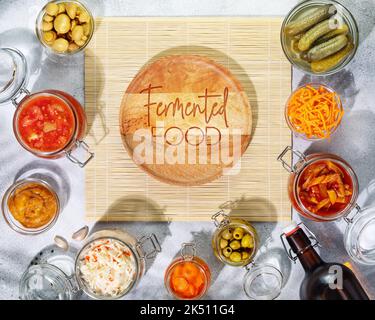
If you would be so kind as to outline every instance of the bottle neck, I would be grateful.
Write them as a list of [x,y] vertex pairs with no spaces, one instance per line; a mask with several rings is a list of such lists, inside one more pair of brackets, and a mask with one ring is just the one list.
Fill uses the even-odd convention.
[[324,262],[314,248],[313,248],[310,240],[303,230],[300,228],[298,228],[286,235],[287,240],[292,250],[297,256],[303,267],[306,272],[311,272],[324,263]]

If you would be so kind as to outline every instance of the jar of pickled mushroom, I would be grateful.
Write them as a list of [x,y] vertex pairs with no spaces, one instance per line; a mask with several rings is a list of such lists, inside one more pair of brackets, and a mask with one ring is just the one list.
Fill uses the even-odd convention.
[[200,258],[196,256],[196,246],[192,243],[183,243],[181,250],[181,255],[170,264],[165,273],[164,282],[166,288],[169,294],[176,299],[185,300],[196,300],[202,298],[206,293],[210,285],[211,277],[211,272],[206,262]]
[[[242,219],[230,217],[222,210],[212,216],[216,227],[217,227],[212,238],[212,247],[217,258],[222,262],[231,266],[238,267],[245,267],[246,271],[243,282],[243,289],[247,297],[252,300],[271,300],[277,298],[281,292],[283,284],[283,275],[279,268],[273,264],[258,260],[258,255],[260,251],[260,241],[256,229],[248,222]],[[263,250],[267,250],[267,245],[265,245]]]
[[[320,222],[337,220],[341,217],[350,222],[349,214],[358,206],[356,203],[358,196],[359,189],[357,176],[350,165],[343,159],[333,154],[317,153],[306,156],[288,146],[280,155],[278,159],[290,173],[288,185],[288,192],[291,203],[297,212],[301,215],[311,220]],[[284,156],[290,152],[298,158],[295,165],[290,165],[284,160]]]
[[[102,230],[92,234],[78,254],[75,263],[75,276],[80,289],[92,298],[102,300],[119,299],[125,296],[135,288],[144,274],[146,265],[146,260],[154,258],[161,249],[159,242],[154,234],[137,239],[133,236],[126,232],[121,230]],[[146,246],[151,249],[145,251]]]
[[59,197],[56,191],[49,182],[40,178],[33,178],[29,177],[15,182],[5,193],[2,200],[1,209],[5,220],[10,227],[17,232],[26,235],[37,235],[50,229],[56,222],[59,216],[61,210]]
[[87,46],[91,39],[94,31],[94,18],[88,7],[84,5],[81,1],[69,0],[54,0],[49,2],[43,7],[38,16],[36,22],[36,33],[38,38],[43,46],[55,54],[62,55],[71,55],[82,51]]
[[[11,101],[16,108],[13,120],[13,129],[15,137],[19,143],[24,149],[38,157],[49,159],[54,159],[66,156],[71,161],[83,168],[95,155],[89,150],[89,146],[83,140],[86,134],[87,122],[84,110],[81,104],[72,96],[65,92],[57,90],[45,90],[41,92],[34,93],[30,93],[25,87],[27,72],[26,60],[22,53],[16,49],[4,48],[0,50],[0,56],[4,59],[5,63],[2,67],[5,75],[0,80],[0,103]],[[78,158],[77,153],[80,150],[87,154],[83,160]]]

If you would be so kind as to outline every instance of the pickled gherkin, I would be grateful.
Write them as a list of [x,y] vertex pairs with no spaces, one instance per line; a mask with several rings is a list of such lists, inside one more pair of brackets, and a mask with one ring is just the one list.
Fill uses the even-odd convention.
[[321,60],[329,56],[334,54],[342,49],[346,46],[348,42],[348,38],[344,35],[340,35],[326,42],[325,42],[310,49],[307,55],[309,61],[316,61]]
[[324,59],[318,61],[314,61],[311,63],[311,67],[314,72],[319,73],[324,72],[333,68],[346,58],[352,51],[354,47],[353,43],[349,42],[346,47],[335,54],[328,57]]
[[288,24],[285,29],[286,34],[290,36],[294,36],[299,34],[309,29],[320,22],[328,18],[336,13],[337,11],[335,7],[331,5],[324,5],[314,10],[308,15],[304,16],[299,19]]
[[327,34],[333,30],[332,27],[337,25],[337,23],[332,22],[332,19],[328,19],[318,24],[304,34],[298,43],[298,49],[301,51],[306,51],[311,48],[315,41],[321,37]]

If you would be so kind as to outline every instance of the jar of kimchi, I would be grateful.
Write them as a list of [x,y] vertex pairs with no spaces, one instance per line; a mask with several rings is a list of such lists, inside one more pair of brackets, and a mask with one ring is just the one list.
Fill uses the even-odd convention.
[[[280,155],[278,159],[290,173],[288,185],[288,193],[292,205],[299,214],[311,220],[322,222],[327,221],[333,221],[343,217],[347,222],[350,221],[349,214],[356,208],[360,210],[356,202],[358,197],[359,189],[357,176],[351,166],[343,159],[338,156],[332,154],[320,153],[305,155],[288,146]],[[298,158],[296,163],[292,166],[283,159],[289,151]]]

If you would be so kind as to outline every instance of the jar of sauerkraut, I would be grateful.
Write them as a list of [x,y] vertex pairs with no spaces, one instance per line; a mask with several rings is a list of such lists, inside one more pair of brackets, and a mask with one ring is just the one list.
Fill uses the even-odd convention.
[[[77,256],[75,264],[75,273],[78,285],[91,298],[104,300],[115,299],[120,299],[135,288],[145,271],[145,263],[147,259],[152,259],[161,249],[158,240],[154,234],[137,239],[133,236],[121,230],[103,230],[92,234]],[[145,250],[146,245],[151,250]]]
[[105,300],[121,298],[134,289],[145,272],[145,261],[154,257],[161,250],[158,240],[154,234],[137,239],[123,230],[102,230],[91,235],[80,251],[71,246],[66,251],[55,245],[46,247],[36,255],[21,278],[19,288],[21,300],[74,300],[80,297],[83,292],[91,298]]

